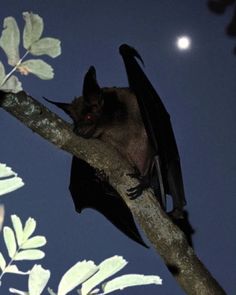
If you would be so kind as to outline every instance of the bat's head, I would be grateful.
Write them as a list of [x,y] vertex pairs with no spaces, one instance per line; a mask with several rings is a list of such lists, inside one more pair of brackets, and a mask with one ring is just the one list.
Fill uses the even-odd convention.
[[99,86],[96,79],[96,74],[95,67],[91,66],[85,76],[83,86],[83,96],[77,97],[70,103],[64,103],[54,102],[45,98],[48,102],[52,103],[62,109],[70,116],[73,121],[74,131],[76,134],[85,138],[95,138],[100,136],[102,132],[102,128],[97,128],[100,127],[102,119],[101,119],[103,111],[104,100],[101,88]]

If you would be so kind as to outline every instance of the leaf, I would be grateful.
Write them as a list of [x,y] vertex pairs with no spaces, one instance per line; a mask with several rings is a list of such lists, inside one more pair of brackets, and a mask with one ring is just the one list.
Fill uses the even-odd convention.
[[18,246],[22,246],[21,245],[23,238],[23,228],[22,223],[20,219],[17,215],[11,215],[11,219],[13,226],[16,236]]
[[51,288],[47,288],[48,293],[51,295],[57,295]]
[[3,272],[6,266],[6,262],[1,252],[0,253],[0,268]]
[[58,287],[58,291],[57,295],[64,295],[71,291],[72,290],[77,286],[82,283],[90,277],[98,270],[98,266],[95,265],[93,261],[89,261],[83,260],[85,261],[79,262],[77,263],[68,270],[63,276],[60,282]]
[[12,293],[20,295],[29,295],[28,292],[23,291],[13,288],[9,288],[9,291]]
[[22,62],[19,66],[18,68],[20,72],[22,68],[28,73],[31,73],[35,75],[44,80],[48,80],[53,78],[54,77],[53,68],[48,64],[42,60],[38,59],[39,60],[33,59]]
[[8,92],[17,93],[22,90],[23,90],[22,85],[22,84],[16,76],[12,75],[13,76],[10,76],[7,80],[0,88],[2,90],[5,92]]
[[161,285],[162,283],[162,278],[161,280],[159,276],[148,275],[146,276],[144,275],[134,274],[130,274],[128,275],[124,275],[116,278],[108,282],[103,285],[103,289],[104,293],[102,294],[107,294],[109,293],[120,289],[121,290],[128,287],[141,285],[154,284]]
[[8,64],[12,66],[15,66],[19,60],[19,51],[20,35],[18,26],[15,19],[12,17],[6,17],[4,20],[4,25],[3,23],[4,29],[2,35],[0,39],[0,45],[6,54],[8,58]]
[[99,264],[99,271],[95,273],[92,277],[85,282],[83,284],[81,290],[81,294],[87,294],[96,286],[102,282],[106,279],[122,269],[126,264],[127,266],[127,261],[122,257],[117,255],[103,261],[103,262]]
[[29,51],[30,51],[30,53],[37,56],[42,55],[49,55],[49,56],[54,58],[60,55],[61,53],[61,48],[60,43],[61,43],[59,39],[47,37],[45,38],[43,38],[32,44],[32,45]]
[[10,258],[14,258],[13,257],[16,252],[16,243],[14,233],[12,229],[10,227],[4,226],[3,231],[4,238],[5,244],[7,248],[8,252]]
[[44,26],[43,20],[38,14],[34,14],[31,12],[23,12],[23,17],[25,21],[25,25],[23,33],[23,45],[25,49],[29,50],[31,45],[36,41],[38,41],[42,34]]
[[31,272],[29,271],[25,271],[27,272],[20,271],[16,265],[10,265],[5,269],[5,273],[11,273],[25,275],[27,275]]
[[34,218],[29,217],[26,222],[25,225],[23,232],[23,241],[25,241],[32,235],[35,230],[36,226],[36,222]]
[[29,249],[41,247],[45,245],[46,244],[46,240],[44,236],[35,236],[29,239],[25,242],[23,244],[21,247],[21,249]]
[[0,196],[13,191],[17,189],[18,189],[24,185],[24,184],[21,178],[17,177],[12,177],[14,178],[5,179],[1,180],[0,178]]
[[[6,164],[0,164],[0,196],[7,193],[17,189],[24,185],[24,184],[21,178],[17,177],[17,175],[11,168],[6,166]],[[10,177],[13,176],[12,178],[8,179],[1,179],[2,178]]]
[[5,212],[4,205],[0,205],[0,232],[2,230],[2,226],[4,221]]
[[[5,70],[4,66],[0,60],[0,86],[1,86],[3,79],[4,81],[5,74]],[[0,165],[2,165],[1,163]]]
[[42,259],[45,255],[45,253],[43,251],[39,250],[26,250],[18,252],[14,258],[14,260],[18,260],[16,261],[23,260],[35,260]]
[[28,285],[29,295],[40,295],[46,286],[50,277],[50,271],[43,268],[42,267],[41,265],[34,265],[34,266],[31,271],[29,276]]
[[14,176],[18,175],[16,173],[12,171],[12,169],[4,164],[0,163],[0,178],[3,177]]

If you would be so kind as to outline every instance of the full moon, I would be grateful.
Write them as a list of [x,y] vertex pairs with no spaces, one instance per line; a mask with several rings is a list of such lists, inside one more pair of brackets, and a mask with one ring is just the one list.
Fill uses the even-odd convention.
[[186,50],[190,49],[191,45],[191,39],[187,36],[181,36],[177,38],[176,44],[178,49],[181,50]]

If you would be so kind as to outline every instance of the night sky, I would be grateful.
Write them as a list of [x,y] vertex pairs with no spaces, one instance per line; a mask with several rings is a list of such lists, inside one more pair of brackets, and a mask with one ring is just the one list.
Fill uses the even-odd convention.
[[[196,231],[194,242],[196,253],[217,280],[229,294],[235,294],[236,286],[236,272],[235,197],[236,146],[235,133],[236,56],[232,52],[235,45],[235,40],[228,38],[224,30],[231,17],[232,11],[228,10],[223,16],[214,15],[208,10],[206,1],[168,0],[163,1],[105,0],[94,1],[88,0],[66,0],[35,1],[2,0],[0,12],[1,24],[6,16],[14,16],[22,30],[24,23],[21,14],[25,11],[31,11],[43,17],[45,24],[44,36],[58,37],[62,43],[62,55],[55,59],[43,58],[55,69],[55,79],[48,81],[43,81],[32,75],[21,79],[25,91],[42,102],[42,96],[57,100],[70,102],[74,96],[80,95],[84,75],[90,65],[95,65],[100,86],[128,86],[124,65],[117,49],[123,42],[133,46],[138,50],[145,63],[145,71],[160,95],[170,114],[180,154],[188,209],[191,221]],[[47,236],[48,244],[43,248],[47,255],[42,261],[36,261],[52,271],[49,286],[55,290],[63,273],[76,262],[84,259],[93,260],[97,263],[113,255],[121,255],[130,262],[122,273],[158,274],[163,278],[163,285],[131,288],[117,294],[140,295],[145,292],[149,294],[178,295],[184,294],[155,251],[146,249],[130,240],[110,224],[103,216],[92,210],[85,210],[81,216],[75,212],[73,203],[68,190],[71,156],[55,147],[41,138],[4,111],[0,110],[1,162],[10,166],[22,177],[26,185],[22,189],[1,198],[6,210],[5,224],[10,226],[10,214],[17,214],[25,221],[30,215],[38,221],[37,233]],[[13,287],[26,290],[26,278],[7,274],[2,281],[1,294],[8,294],[8,288]],[[176,46],[176,37],[187,34],[192,40],[191,49],[181,52]],[[23,269],[29,269],[33,263],[17,264]],[[54,111],[59,113],[63,118],[68,119],[64,114],[52,106],[48,106]],[[0,59],[6,65],[6,57],[1,50]],[[0,251],[6,252],[1,241]]]

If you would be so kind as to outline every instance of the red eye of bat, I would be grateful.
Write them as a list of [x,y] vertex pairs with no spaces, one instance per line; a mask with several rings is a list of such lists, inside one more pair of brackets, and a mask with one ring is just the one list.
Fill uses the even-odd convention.
[[89,114],[86,114],[84,118],[86,121],[90,121],[94,120],[94,117],[91,113],[87,113]]

